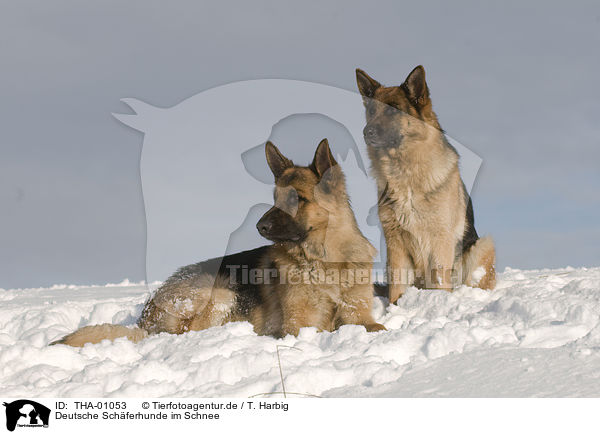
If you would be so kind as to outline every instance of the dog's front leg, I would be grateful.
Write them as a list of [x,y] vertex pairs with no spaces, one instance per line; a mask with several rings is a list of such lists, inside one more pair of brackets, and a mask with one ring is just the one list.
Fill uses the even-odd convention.
[[334,306],[330,301],[325,299],[312,291],[305,291],[300,288],[296,288],[287,292],[282,301],[283,320],[282,329],[282,336],[289,334],[297,336],[301,327],[315,327],[320,331],[331,329],[331,319],[333,315]]
[[389,290],[389,299],[390,303],[395,303],[404,293],[407,287],[411,285],[414,274],[414,267],[413,262],[403,242],[397,234],[393,234],[397,236],[386,237],[387,249],[387,278]]
[[342,294],[342,302],[338,312],[339,318],[336,328],[340,325],[347,324],[354,324],[364,326],[368,332],[387,330],[383,325],[376,322],[372,315],[372,302],[373,298],[372,291],[372,285],[368,282],[365,284],[358,284],[344,290]]
[[454,274],[455,244],[450,236],[441,236],[432,242],[433,246],[433,250],[430,256],[426,270],[425,276],[426,282],[426,288],[431,289],[440,289],[452,291],[453,287]]

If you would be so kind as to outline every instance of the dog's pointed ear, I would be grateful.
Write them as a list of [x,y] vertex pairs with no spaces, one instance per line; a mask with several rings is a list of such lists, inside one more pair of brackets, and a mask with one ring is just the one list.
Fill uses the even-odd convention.
[[319,190],[327,194],[337,191],[338,193],[343,194],[343,175],[340,168],[331,151],[327,139],[323,139],[319,144],[316,149],[313,161],[310,167],[319,178]]
[[415,106],[420,107],[424,106],[429,100],[429,90],[426,82],[424,66],[420,65],[413,69],[406,79],[402,86],[406,91],[410,100]]
[[266,159],[269,166],[273,174],[276,179],[282,175],[285,170],[293,166],[293,162],[281,154],[278,148],[271,142],[267,141],[265,145],[265,149]]
[[313,161],[311,167],[318,177],[322,178],[325,173],[334,166],[338,164],[331,152],[328,141],[325,137],[319,144],[316,150]]
[[372,78],[365,72],[363,70],[356,68],[356,76],[357,84],[359,91],[363,97],[372,98],[375,92],[382,85]]

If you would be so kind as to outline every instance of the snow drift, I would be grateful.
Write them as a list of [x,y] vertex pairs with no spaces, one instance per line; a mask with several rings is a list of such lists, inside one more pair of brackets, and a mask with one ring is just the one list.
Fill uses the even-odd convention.
[[124,339],[76,348],[59,345],[48,347],[48,343],[82,326],[107,322],[134,325],[150,292],[158,286],[125,282],[103,286],[56,285],[49,288],[0,290],[0,396],[12,397],[224,397],[279,396],[282,389],[278,361],[278,350],[287,394],[311,395],[325,397],[396,396],[511,396],[600,396],[600,268],[521,271],[507,268],[499,277],[497,290],[487,291],[462,286],[452,293],[409,289],[396,306],[381,298],[374,300],[374,317],[390,331],[369,334],[361,326],[344,326],[332,334],[304,328],[298,337],[279,339],[255,335],[249,323],[236,323],[182,335],[156,334],[135,345]]

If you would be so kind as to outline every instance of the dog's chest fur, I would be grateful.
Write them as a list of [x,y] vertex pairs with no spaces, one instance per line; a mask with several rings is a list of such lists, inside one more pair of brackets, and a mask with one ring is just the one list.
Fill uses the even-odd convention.
[[[283,278],[277,288],[280,297],[286,297],[302,293],[310,293],[317,297],[326,299],[335,304],[340,303],[342,299],[341,294],[344,289],[350,287],[352,283],[344,271],[350,269],[354,265],[346,263],[329,262],[323,259],[305,253],[305,247],[299,247],[278,256],[275,260],[276,267]],[[314,254],[314,247],[309,251]]]
[[377,177],[378,183],[380,217],[384,225],[401,228],[410,231],[432,223],[432,218],[440,213],[439,207],[443,207],[448,191],[448,180],[453,176],[453,170],[449,167],[435,168],[439,171],[418,171],[399,162],[387,166],[388,170]]
[[383,220],[385,224],[396,226],[407,229],[418,224],[419,218],[422,198],[420,194],[415,192],[411,185],[406,183],[396,183],[388,181],[385,187],[381,188],[380,209],[384,217]]
[[455,152],[439,142],[435,144],[422,144],[411,146],[404,152],[398,149],[393,149],[386,152],[370,152],[379,193],[378,207],[380,220],[388,243],[395,239],[402,243],[410,253],[415,264],[425,264],[435,244],[444,240],[449,243],[455,243],[462,238],[464,230],[464,210],[466,203],[458,166],[458,157]]
[[[284,318],[292,316],[300,312],[308,313],[313,320],[313,325],[322,330],[334,331],[338,310],[347,303],[348,294],[354,292],[357,286],[355,278],[357,270],[372,270],[372,255],[367,262],[352,261],[329,262],[326,254],[322,258],[315,246],[306,246],[298,245],[292,248],[279,246],[273,246],[265,263],[265,267],[277,270],[277,277],[268,284],[262,285],[261,291],[264,302],[258,332],[262,334],[278,334],[284,322]],[[365,240],[368,248],[370,256],[372,247]],[[368,295],[373,292],[370,288]],[[368,284],[363,286],[371,288]]]

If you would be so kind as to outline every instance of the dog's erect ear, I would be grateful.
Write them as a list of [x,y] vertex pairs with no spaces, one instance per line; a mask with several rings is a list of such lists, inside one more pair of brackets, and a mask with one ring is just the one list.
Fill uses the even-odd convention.
[[357,68],[356,71],[356,77],[358,89],[362,96],[369,98],[372,98],[376,90],[382,85],[368,75],[362,70]]
[[413,69],[406,79],[402,86],[406,91],[411,102],[418,107],[424,106],[429,99],[429,92],[425,76],[425,69],[420,65]]
[[331,152],[327,139],[325,137],[319,144],[316,150],[313,161],[311,167],[316,174],[321,178],[327,171],[338,164],[334,158]]
[[287,169],[293,166],[293,162],[281,154],[277,147],[271,142],[267,141],[265,145],[266,160],[273,174],[276,179],[280,177],[283,172]]

